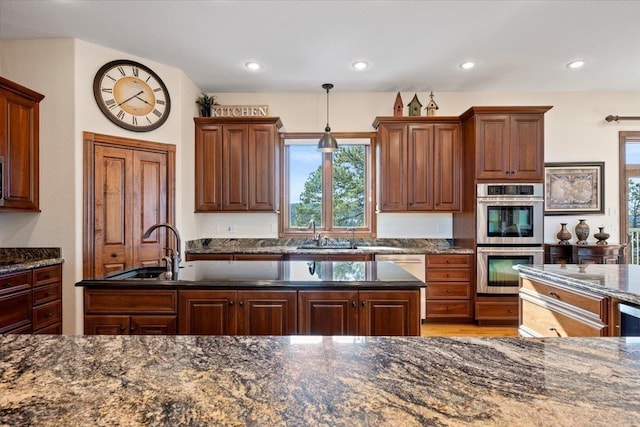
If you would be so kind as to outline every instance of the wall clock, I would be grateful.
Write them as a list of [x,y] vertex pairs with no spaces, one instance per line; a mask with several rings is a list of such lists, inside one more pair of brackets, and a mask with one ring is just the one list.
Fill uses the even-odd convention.
[[151,131],[161,126],[166,120],[170,112],[170,99],[168,91],[165,85],[158,75],[145,65],[129,60],[114,60],[101,67],[94,79],[93,89],[95,99],[100,109],[107,118],[120,127],[137,132]]

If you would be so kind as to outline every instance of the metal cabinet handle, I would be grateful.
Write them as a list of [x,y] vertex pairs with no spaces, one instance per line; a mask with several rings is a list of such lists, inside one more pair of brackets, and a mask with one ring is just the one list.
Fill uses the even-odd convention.
[[552,291],[551,290],[548,294],[548,295],[556,298],[560,298],[560,296],[556,293]]
[[120,326],[120,332],[124,332],[126,330],[125,326],[121,325]]
[[135,326],[131,326],[130,329],[131,332],[135,332],[136,331],[136,327]]
[[356,307],[357,305],[355,301],[352,301],[351,303],[352,307]]
[[233,300],[230,300],[229,303],[230,306],[233,306],[235,304]]
[[110,256],[114,258],[117,258],[118,254],[117,256],[117,253],[111,253],[111,255]]
[[361,304],[363,307],[366,306],[366,301],[362,301]]
[[51,312],[47,312],[45,315],[45,317],[52,317],[53,315],[53,313]]
[[559,338],[560,336],[561,338],[561,335],[557,328],[553,327],[549,327],[548,330],[551,331],[555,331],[555,332]]
[[244,304],[243,300],[241,300],[238,302],[239,306],[243,306]]

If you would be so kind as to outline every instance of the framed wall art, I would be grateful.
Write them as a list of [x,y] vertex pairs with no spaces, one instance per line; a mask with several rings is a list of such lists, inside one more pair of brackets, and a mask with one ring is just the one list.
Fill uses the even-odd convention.
[[572,162],[570,163],[545,163],[545,215],[604,214],[604,162]]

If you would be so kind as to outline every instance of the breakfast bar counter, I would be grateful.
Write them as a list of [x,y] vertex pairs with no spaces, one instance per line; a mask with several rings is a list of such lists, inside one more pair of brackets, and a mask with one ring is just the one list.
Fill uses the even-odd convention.
[[429,425],[446,426],[560,425],[564,426],[637,425],[640,415],[640,341],[621,338],[581,338],[574,339],[372,337],[138,336],[114,337],[100,336],[44,336],[12,335],[0,337],[0,425],[32,425],[45,426],[78,425],[108,426],[207,425],[230,426],[248,425],[415,426]]

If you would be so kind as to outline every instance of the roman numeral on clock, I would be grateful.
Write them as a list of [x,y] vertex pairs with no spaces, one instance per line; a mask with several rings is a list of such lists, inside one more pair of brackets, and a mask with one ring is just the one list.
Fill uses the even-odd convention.
[[123,120],[125,116],[125,112],[122,110],[120,110],[117,114],[118,119]]

